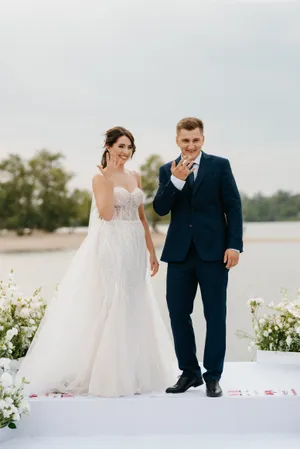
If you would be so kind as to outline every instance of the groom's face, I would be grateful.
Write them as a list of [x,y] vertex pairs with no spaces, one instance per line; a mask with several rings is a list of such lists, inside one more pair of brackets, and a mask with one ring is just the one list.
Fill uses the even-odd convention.
[[204,137],[200,129],[197,128],[193,130],[189,130],[181,129],[178,133],[176,138],[176,142],[180,149],[181,149],[182,157],[186,159],[187,158],[193,160],[197,158],[201,151],[204,141]]

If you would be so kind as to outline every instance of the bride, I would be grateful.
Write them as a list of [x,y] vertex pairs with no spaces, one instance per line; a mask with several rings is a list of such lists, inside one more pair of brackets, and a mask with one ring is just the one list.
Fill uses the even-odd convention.
[[158,263],[143,206],[143,195],[140,175],[125,169],[125,165],[135,152],[135,143],[132,134],[122,127],[114,127],[106,132],[105,148],[98,174],[93,177],[93,195],[88,234],[75,256],[61,284],[57,295],[49,304],[44,318],[18,373],[18,378],[25,377],[29,380],[28,393],[64,392],[73,394],[115,397],[164,390],[172,379],[174,359],[173,348],[150,287],[147,275],[147,247],[149,252],[152,276],[158,272]]

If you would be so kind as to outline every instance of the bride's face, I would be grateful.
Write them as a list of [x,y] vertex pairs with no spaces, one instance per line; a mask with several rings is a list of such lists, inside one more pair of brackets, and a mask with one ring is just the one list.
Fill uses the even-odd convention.
[[108,150],[112,156],[116,156],[120,160],[123,165],[132,157],[133,149],[130,139],[126,136],[122,136],[110,147],[108,147]]

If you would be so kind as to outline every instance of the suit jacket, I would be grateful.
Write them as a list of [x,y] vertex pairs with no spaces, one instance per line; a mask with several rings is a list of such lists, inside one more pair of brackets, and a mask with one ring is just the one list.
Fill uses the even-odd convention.
[[[167,262],[179,262],[184,260],[193,241],[201,259],[208,261],[216,261],[223,260],[225,249],[233,248],[242,252],[243,248],[242,233],[243,235],[242,209],[240,195],[228,160],[224,158],[207,154],[202,152],[201,160],[198,173],[193,186],[187,181],[181,191],[176,188],[171,181],[171,161],[159,168],[159,187],[153,203],[154,210],[161,216],[167,215],[171,211],[171,219],[161,260]],[[176,160],[177,165],[181,157]]]

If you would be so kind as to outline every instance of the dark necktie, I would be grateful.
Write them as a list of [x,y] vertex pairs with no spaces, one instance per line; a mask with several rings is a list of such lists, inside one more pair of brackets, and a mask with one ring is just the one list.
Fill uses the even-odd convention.
[[[188,181],[191,188],[193,188],[195,179],[195,175],[193,171],[188,177]],[[191,168],[194,168],[197,164],[195,163],[194,162]]]

